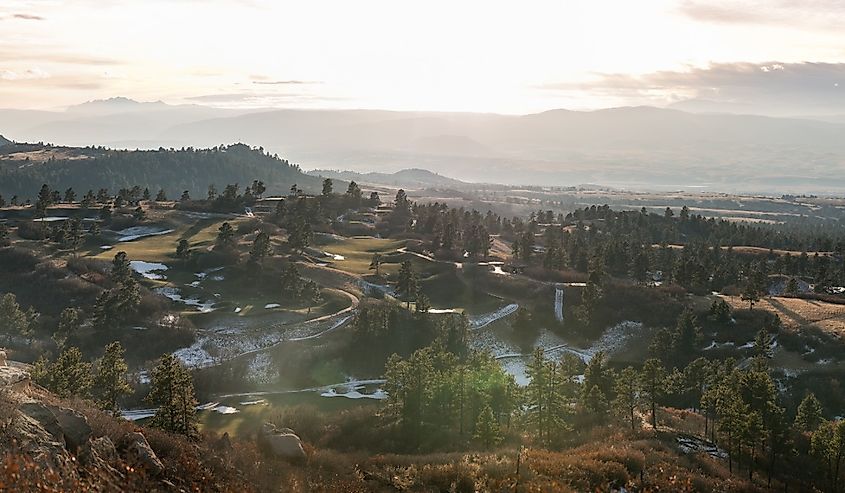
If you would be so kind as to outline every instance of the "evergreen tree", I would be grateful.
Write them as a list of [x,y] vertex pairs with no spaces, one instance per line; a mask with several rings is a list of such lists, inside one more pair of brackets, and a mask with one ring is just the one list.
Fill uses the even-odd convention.
[[405,298],[408,304],[408,308],[410,308],[410,302],[415,299],[419,291],[417,275],[414,270],[413,265],[410,261],[404,261],[400,266],[396,290],[397,294]]
[[498,421],[494,414],[492,409],[488,403],[481,411],[478,416],[475,427],[475,433],[474,438],[480,441],[485,449],[487,449],[501,441],[502,437],[500,431]]
[[224,222],[218,229],[218,233],[215,242],[215,247],[226,248],[231,248],[235,246],[234,230],[229,222]]
[[282,295],[289,300],[295,300],[300,298],[303,286],[303,281],[297,269],[295,264],[291,262],[287,266],[282,272],[281,287]]
[[640,374],[641,387],[644,400],[647,403],[651,413],[651,422],[653,430],[657,428],[656,409],[657,403],[662,397],[665,391],[665,370],[658,359],[652,358],[645,362]]
[[155,198],[155,202],[164,202],[168,200],[165,192],[164,189],[160,189],[157,194]]
[[197,403],[194,394],[193,382],[190,374],[172,354],[166,354],[161,357],[158,364],[152,371],[150,377],[151,390],[146,399],[148,403],[156,407],[156,412],[151,421],[152,425],[168,432],[194,437],[198,435],[196,408]]
[[808,393],[798,407],[794,423],[796,429],[802,432],[815,432],[824,420],[821,404],[813,393]]
[[182,259],[187,259],[190,255],[190,245],[187,239],[183,239],[185,238],[179,240],[176,251],[176,257]]
[[382,262],[382,253],[374,253],[372,257],[371,262],[369,266],[369,270],[375,270],[375,276],[381,278],[380,269]]
[[131,394],[131,388],[126,380],[128,367],[124,359],[124,350],[119,342],[114,342],[106,346],[104,356],[96,361],[93,385],[97,401],[100,408],[115,415],[119,415],[118,401],[123,395]]
[[263,259],[273,253],[270,237],[267,233],[262,231],[257,234],[249,253],[251,262],[255,264],[260,264]]
[[323,182],[322,187],[322,191],[321,193],[323,197],[329,197],[332,195],[333,191],[333,182],[330,178],[326,178]]
[[308,304],[308,313],[311,313],[312,306],[316,305],[320,302],[322,298],[321,291],[318,284],[312,280],[306,280],[302,288],[302,296]]
[[74,397],[89,398],[92,386],[91,365],[83,359],[81,351],[75,347],[70,347],[61,352],[55,362],[50,365],[47,374],[47,388],[54,393],[65,398]]
[[123,283],[131,279],[132,273],[131,265],[126,252],[120,251],[114,256],[110,273],[110,278],[113,283],[118,284]]
[[16,295],[12,293],[6,293],[0,297],[0,330],[5,331],[7,346],[13,336],[31,337],[34,321],[37,316],[32,308],[28,310],[23,310],[17,301]]
[[63,349],[66,343],[77,331],[81,324],[79,313],[79,309],[68,307],[61,312],[57,330],[53,335],[53,339],[60,350]]
[[615,385],[615,389],[616,397],[614,401],[614,408],[624,415],[623,417],[630,420],[630,425],[632,430],[636,429],[635,411],[640,402],[641,393],[640,384],[641,384],[638,372],[633,367],[628,367],[617,373]]

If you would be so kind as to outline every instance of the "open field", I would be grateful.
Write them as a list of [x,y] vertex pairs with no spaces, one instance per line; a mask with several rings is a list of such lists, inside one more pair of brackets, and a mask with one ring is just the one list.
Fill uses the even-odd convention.
[[[785,297],[765,297],[755,304],[754,310],[765,310],[777,314],[786,328],[796,330],[809,326],[814,326],[822,329],[831,334],[845,336],[845,305],[813,300]],[[748,303],[735,296],[723,296],[733,309],[748,309]]]
[[388,255],[405,246],[405,240],[393,240],[362,236],[357,236],[334,241],[324,245],[320,245],[319,248],[329,253],[342,256],[343,260],[334,261],[333,267],[352,274],[363,275],[374,273],[368,269],[374,253],[379,253],[385,256],[382,271],[389,274],[398,271],[398,267]]

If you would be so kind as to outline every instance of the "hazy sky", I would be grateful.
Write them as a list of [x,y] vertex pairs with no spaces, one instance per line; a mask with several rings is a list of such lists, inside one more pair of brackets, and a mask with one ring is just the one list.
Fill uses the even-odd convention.
[[93,99],[121,96],[137,99],[225,106],[355,107],[524,113],[556,108],[586,109],[631,104],[663,105],[695,97],[749,108],[781,103],[797,112],[837,112],[845,103],[845,0],[687,0],[613,0],[498,1],[322,0],[295,1],[239,0],[0,0],[0,108],[57,108]]

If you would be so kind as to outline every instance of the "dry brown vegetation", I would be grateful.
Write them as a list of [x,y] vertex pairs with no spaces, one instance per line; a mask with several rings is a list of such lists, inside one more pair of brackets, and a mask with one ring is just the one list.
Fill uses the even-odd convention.
[[[764,310],[778,315],[787,329],[799,330],[811,327],[817,327],[830,334],[840,337],[845,335],[845,305],[827,302],[819,300],[788,297],[766,297],[756,303],[754,309]],[[736,310],[741,309],[747,311],[749,304],[737,296],[724,296],[723,298]]]

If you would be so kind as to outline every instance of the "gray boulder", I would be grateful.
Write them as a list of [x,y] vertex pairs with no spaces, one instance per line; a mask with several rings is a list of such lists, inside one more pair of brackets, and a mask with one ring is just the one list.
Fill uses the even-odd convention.
[[164,467],[150,446],[145,436],[139,432],[129,432],[120,441],[121,447],[125,452],[125,457],[130,464],[140,466],[150,474],[155,476],[160,474],[164,471]]
[[258,439],[259,446],[271,453],[275,456],[293,462],[305,462],[307,457],[299,437],[288,428],[278,429],[271,423],[265,423],[259,432]]

